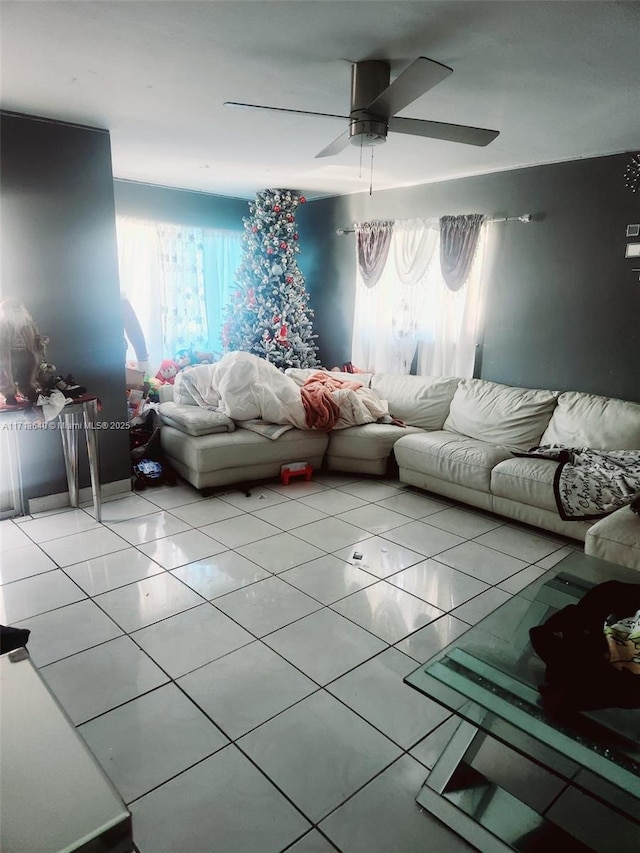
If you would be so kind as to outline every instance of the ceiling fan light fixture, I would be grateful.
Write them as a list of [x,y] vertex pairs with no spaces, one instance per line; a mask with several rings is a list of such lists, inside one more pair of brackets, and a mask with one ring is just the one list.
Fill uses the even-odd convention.
[[349,130],[350,142],[354,145],[366,147],[371,147],[386,142],[387,136],[387,126],[386,122],[375,119],[356,119],[351,121]]

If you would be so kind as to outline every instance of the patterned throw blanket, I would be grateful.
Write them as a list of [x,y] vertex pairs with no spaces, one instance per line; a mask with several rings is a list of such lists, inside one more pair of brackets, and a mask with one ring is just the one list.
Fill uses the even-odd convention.
[[584,448],[566,448],[558,446],[542,446],[527,452],[513,454],[519,457],[535,457],[559,461],[554,480],[554,494],[559,514],[563,520],[591,520],[600,518],[630,503],[640,490],[640,450],[619,450],[603,451]]

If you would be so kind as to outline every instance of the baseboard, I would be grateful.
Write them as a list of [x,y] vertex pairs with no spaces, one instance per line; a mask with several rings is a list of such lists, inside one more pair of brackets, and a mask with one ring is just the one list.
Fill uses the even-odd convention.
[[[28,502],[28,510],[30,514],[47,511],[69,506],[69,492],[59,493],[31,499]],[[112,496],[131,492],[131,479],[125,479],[104,484],[101,487],[101,492],[102,498],[107,498]],[[81,504],[92,500],[92,491],[90,487],[79,489],[79,503]]]

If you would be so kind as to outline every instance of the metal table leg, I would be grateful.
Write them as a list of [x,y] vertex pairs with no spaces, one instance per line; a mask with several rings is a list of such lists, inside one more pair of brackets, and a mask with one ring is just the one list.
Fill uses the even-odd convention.
[[18,439],[18,432],[15,422],[8,424],[9,428],[2,431],[7,438],[7,447],[6,445],[8,468],[8,475],[11,498],[11,506],[15,515],[21,516],[27,514],[26,503],[24,497],[23,484]]
[[101,522],[101,494],[99,474],[99,448],[97,439],[95,426],[98,412],[97,405],[97,399],[84,401],[82,405],[83,411],[84,427],[86,439],[93,500],[96,521]]
[[[60,414],[62,446],[69,493],[69,502],[72,507],[77,507],[79,503],[78,460],[78,431],[82,426],[85,434],[93,500],[96,521],[101,521],[101,495],[99,473],[99,450],[95,427],[98,412],[97,399],[90,399],[73,404],[68,408],[76,411],[63,410]],[[77,410],[77,406],[81,406],[81,414]]]
[[570,834],[473,768],[472,763],[487,734],[467,720],[462,719],[426,780],[416,799],[417,803],[439,819],[480,850],[495,853],[507,853],[511,851],[552,849],[556,847],[574,853],[593,853],[592,849],[573,838]]
[[69,502],[72,507],[77,507],[79,503],[78,468],[78,453],[77,430],[78,423],[74,413],[63,411],[60,416],[61,420],[61,436],[66,474],[69,493]]

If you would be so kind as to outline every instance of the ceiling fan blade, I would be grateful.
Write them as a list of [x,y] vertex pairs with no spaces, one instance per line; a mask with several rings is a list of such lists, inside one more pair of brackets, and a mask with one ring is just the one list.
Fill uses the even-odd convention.
[[479,146],[486,146],[499,135],[499,131],[426,120],[392,117],[388,123],[388,130],[395,132]]
[[350,130],[348,129],[317,154],[314,156],[317,158],[332,156],[339,153],[349,144],[350,136]]
[[275,107],[271,106],[258,105],[234,102],[223,102],[223,106],[227,107],[245,109],[282,112],[293,114],[318,116],[325,117],[332,117],[340,119],[348,120],[349,116],[340,115],[309,111]]
[[454,69],[424,57],[419,57],[403,72],[366,108],[366,112],[387,119],[400,111],[451,74]]

